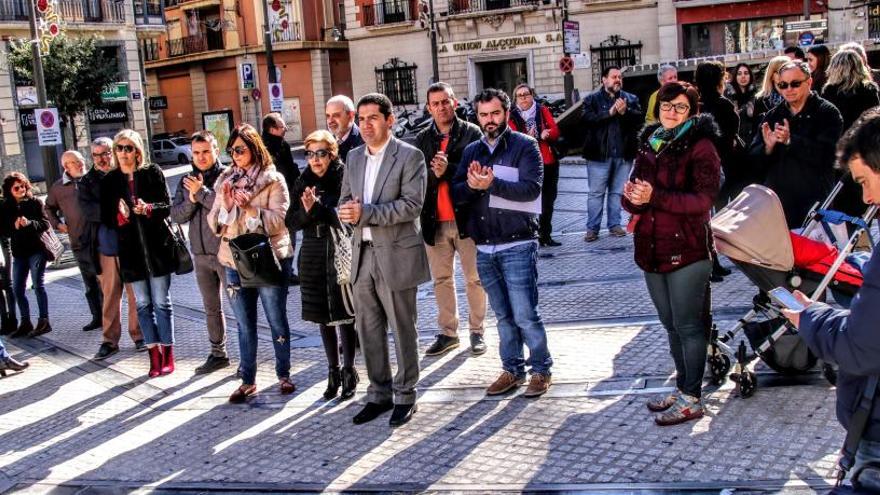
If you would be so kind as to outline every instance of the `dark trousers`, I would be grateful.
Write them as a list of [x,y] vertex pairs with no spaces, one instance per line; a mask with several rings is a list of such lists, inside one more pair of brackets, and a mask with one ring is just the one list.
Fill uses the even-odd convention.
[[13,259],[11,253],[11,246],[9,238],[4,237],[0,237],[0,245],[5,263],[0,269],[0,317],[5,318],[16,318],[16,306],[15,297],[12,284],[12,273]]
[[[99,281],[96,274],[88,270],[83,270],[82,266],[78,265],[84,285],[86,299],[93,321],[102,321],[103,298]],[[80,254],[76,252],[74,254],[75,259],[79,259]]]
[[544,167],[544,174],[542,190],[542,211],[539,222],[539,236],[543,238],[549,238],[552,231],[552,221],[554,206],[558,193],[558,185],[560,169],[560,164],[549,165]]

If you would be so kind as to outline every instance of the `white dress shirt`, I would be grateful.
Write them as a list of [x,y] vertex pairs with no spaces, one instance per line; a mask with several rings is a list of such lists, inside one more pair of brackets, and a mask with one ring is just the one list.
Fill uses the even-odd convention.
[[[364,182],[363,200],[363,204],[372,204],[375,185],[378,175],[380,167],[384,158],[384,154],[391,139],[390,135],[386,142],[375,154],[371,154],[369,147],[365,148],[366,166]],[[362,241],[373,241],[370,227],[364,227],[362,233]]]

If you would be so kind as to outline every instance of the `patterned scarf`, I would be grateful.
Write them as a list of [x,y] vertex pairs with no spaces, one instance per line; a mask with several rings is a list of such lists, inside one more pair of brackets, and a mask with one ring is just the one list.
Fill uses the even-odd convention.
[[537,129],[536,121],[537,113],[537,103],[533,101],[532,105],[529,109],[521,110],[517,105],[516,110],[520,116],[524,121],[526,125],[523,131],[524,133],[529,134]]
[[238,166],[233,163],[230,173],[226,180],[232,185],[233,194],[238,191],[241,191],[253,195],[257,179],[261,171],[259,166],[254,162],[248,169],[244,169]]
[[694,124],[694,118],[692,117],[683,123],[672,129],[667,129],[660,125],[652,134],[649,139],[649,143],[652,149],[657,153],[686,133]]

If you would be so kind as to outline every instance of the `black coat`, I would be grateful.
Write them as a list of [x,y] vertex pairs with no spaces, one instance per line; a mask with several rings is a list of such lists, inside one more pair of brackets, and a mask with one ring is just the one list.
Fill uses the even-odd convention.
[[290,146],[282,137],[267,133],[263,133],[262,137],[267,149],[271,155],[277,171],[281,173],[285,180],[288,190],[292,190],[293,186],[300,175],[300,171],[293,159]]
[[86,224],[80,237],[79,242],[82,247],[77,254],[77,261],[81,269],[85,272],[101,275],[101,268],[99,254],[99,239],[98,234],[101,221],[100,184],[104,174],[97,169],[93,168],[81,178],[78,189],[78,201]]
[[814,203],[823,201],[833,187],[836,144],[842,132],[842,119],[839,111],[830,103],[812,92],[803,109],[796,115],[792,115],[787,103],[779,104],[765,114],[762,122],[767,122],[771,128],[787,119],[791,130],[789,146],[778,143],[770,155],[766,155],[762,132],[756,133],[750,149],[750,154],[756,165],[762,168],[766,174],[764,184],[772,189],[779,197],[790,229],[801,226]]
[[[438,223],[436,219],[438,189],[441,182],[445,181],[450,184],[450,201],[451,199],[451,182],[458,168],[464,148],[469,144],[480,139],[482,134],[479,128],[473,124],[456,118],[450,131],[450,138],[446,150],[448,165],[446,170],[441,178],[436,177],[430,165],[431,161],[439,150],[442,137],[433,124],[419,132],[415,139],[414,145],[421,150],[424,156],[427,168],[427,182],[426,195],[420,216],[422,235],[426,244],[434,246]],[[459,236],[463,238],[467,237],[464,227],[467,219],[468,210],[466,206],[453,204],[456,222],[459,227]]]
[[[119,242],[119,260],[121,275],[124,282],[133,282],[166,275],[176,271],[177,265],[172,236],[166,220],[170,212],[170,197],[162,170],[158,167],[152,164],[134,171],[134,196],[153,206],[151,216],[137,215],[133,212],[134,204],[128,182],[128,176],[118,169],[109,172],[102,180],[100,190],[102,223],[117,231]],[[130,211],[129,221],[123,225],[119,225],[117,217],[119,199],[126,201]]]
[[364,142],[357,125],[353,125],[349,134],[345,140],[338,143],[339,148],[338,153],[339,158],[343,163],[346,161],[348,153],[353,149],[365,143]]
[[[638,147],[637,136],[644,122],[645,114],[641,109],[638,97],[625,91],[621,91],[618,96],[626,100],[627,108],[624,114],[616,114],[612,116],[609,112],[614,100],[606,91],[603,86],[585,96],[583,103],[583,114],[582,119],[586,126],[585,137],[582,154],[585,159],[591,161],[605,161],[612,157],[610,147],[620,144],[623,149],[618,152],[624,160],[631,160],[635,158]],[[613,143],[615,135],[619,135],[621,143]]]
[[[339,200],[344,170],[343,162],[337,161],[331,163],[323,177],[319,177],[308,168],[302,174],[295,184],[291,198],[291,204],[286,217],[286,224],[291,231],[302,230],[303,237],[298,260],[298,266],[302,304],[302,318],[307,321],[324,324],[352,319],[345,311],[340,288],[336,281],[337,274],[333,262],[333,241],[329,230],[329,226],[338,226],[338,219],[334,210]],[[319,199],[307,213],[303,206],[300,198],[307,187],[315,187]]]
[[[41,201],[37,198],[31,197],[18,202],[11,198],[4,199],[0,212],[0,235],[11,238],[11,250],[13,258],[27,258],[41,252],[45,252],[45,248],[41,240],[40,236],[49,229],[50,225]],[[18,229],[14,227],[15,221],[22,216],[31,221],[29,225]]]

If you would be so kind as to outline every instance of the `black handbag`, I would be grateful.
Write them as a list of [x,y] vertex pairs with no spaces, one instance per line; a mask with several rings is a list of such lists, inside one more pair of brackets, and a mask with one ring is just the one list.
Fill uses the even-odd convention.
[[194,267],[192,258],[186,245],[186,239],[180,226],[171,222],[166,218],[166,224],[170,232],[176,263],[175,274],[182,275],[194,271]]
[[228,244],[240,279],[240,284],[242,288],[281,287],[288,281],[284,280],[281,266],[272,248],[268,235],[253,232],[240,235],[230,240]]

